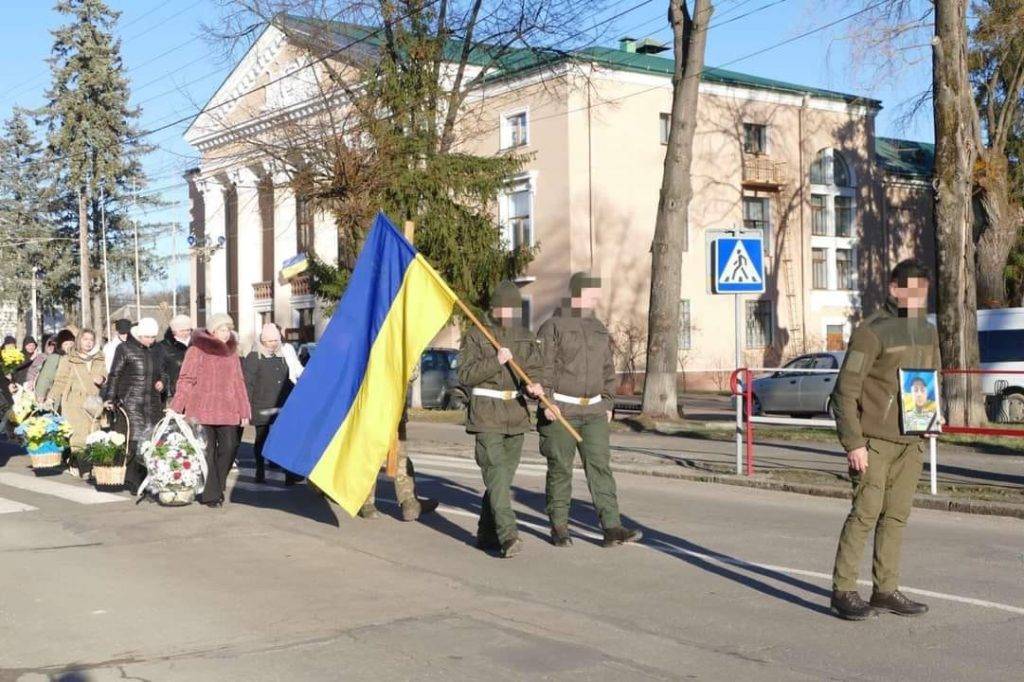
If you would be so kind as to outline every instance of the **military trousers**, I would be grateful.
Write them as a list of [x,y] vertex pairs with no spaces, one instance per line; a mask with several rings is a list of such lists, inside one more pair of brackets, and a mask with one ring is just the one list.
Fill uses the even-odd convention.
[[[415,489],[415,474],[412,462],[407,456],[405,441],[399,440],[396,459],[397,467],[396,476],[394,482],[395,498],[400,505],[406,502],[416,500]],[[364,508],[374,506],[377,486],[375,482],[364,504]]]
[[558,422],[550,422],[539,427],[540,449],[547,462],[546,494],[547,498],[546,510],[552,526],[564,526],[568,524],[572,494],[573,462],[578,448],[593,502],[599,516],[602,527],[606,529],[621,526],[615,482],[610,466],[609,425],[604,414],[583,418],[569,419],[570,424],[579,432],[583,440],[578,444],[571,434]]
[[841,531],[833,575],[833,589],[839,591],[856,591],[860,563],[868,536],[874,531],[874,545],[872,575],[874,590],[878,592],[890,592],[898,587],[903,532],[908,520],[923,465],[923,443],[902,444],[871,438],[868,442],[868,468],[863,472],[852,472],[853,494],[852,508]]
[[480,468],[484,484],[486,489],[482,499],[480,516],[478,524],[478,537],[484,540],[496,540],[501,543],[511,540],[517,536],[516,519],[512,507],[512,497],[511,488],[517,467],[520,461],[524,434],[509,435],[497,433],[478,433],[475,437],[475,457]]

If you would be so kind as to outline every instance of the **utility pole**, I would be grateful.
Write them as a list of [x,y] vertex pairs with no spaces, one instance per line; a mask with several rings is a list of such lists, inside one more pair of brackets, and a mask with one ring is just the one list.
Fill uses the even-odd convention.
[[107,221],[105,209],[105,194],[101,201],[101,243],[102,263],[104,286],[104,304],[105,312],[104,316],[105,326],[105,338],[109,339],[112,338],[111,330],[110,307],[109,275],[107,255]]
[[[132,219],[134,231],[134,250],[135,272],[136,313],[136,324],[141,318],[141,289],[140,272],[138,222],[137,217]],[[138,201],[136,184],[133,182],[133,207],[137,209]]]
[[32,321],[31,335],[40,343],[41,334],[38,316],[37,289],[37,278],[39,270],[38,266],[32,266],[31,295]]
[[172,224],[172,316],[177,316],[177,290],[178,286],[177,271],[178,258],[177,243],[177,234],[179,223],[176,222]]

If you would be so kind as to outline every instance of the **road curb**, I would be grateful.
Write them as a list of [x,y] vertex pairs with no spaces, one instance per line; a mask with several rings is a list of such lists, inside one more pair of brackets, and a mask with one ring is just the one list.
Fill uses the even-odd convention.
[[[852,494],[848,487],[830,486],[780,481],[755,476],[750,477],[710,472],[698,472],[637,466],[612,462],[612,470],[617,472],[707,483],[713,483],[794,493],[823,497],[850,499]],[[1024,519],[1024,505],[958,498],[917,494],[914,499],[913,507],[972,514],[1001,516]]]

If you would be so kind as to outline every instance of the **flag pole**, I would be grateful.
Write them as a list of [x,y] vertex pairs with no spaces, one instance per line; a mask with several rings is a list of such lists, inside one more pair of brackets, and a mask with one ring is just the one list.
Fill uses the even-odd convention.
[[[493,346],[496,350],[502,348],[501,344],[486,326],[482,324],[473,312],[459,297],[455,296],[455,301],[461,310]],[[550,401],[546,395],[542,395],[539,399],[543,405],[557,415],[557,421],[562,424],[577,442],[582,442],[582,437],[564,417]],[[514,359],[509,359],[508,364],[516,375],[526,384],[534,383]]]

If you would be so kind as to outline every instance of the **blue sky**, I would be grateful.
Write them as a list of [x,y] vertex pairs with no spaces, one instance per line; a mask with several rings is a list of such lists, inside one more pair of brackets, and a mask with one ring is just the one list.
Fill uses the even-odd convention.
[[[108,0],[108,4],[122,12],[119,32],[123,42],[123,56],[132,84],[133,102],[143,108],[141,127],[148,130],[194,113],[210,97],[232,66],[233,60],[224,58],[223,47],[206,35],[205,26],[216,25],[223,9],[215,0]],[[930,111],[923,112],[907,125],[899,125],[899,104],[927,88],[930,76],[927,58],[917,67],[904,70],[895,82],[877,82],[869,70],[852,64],[843,37],[850,24],[846,23],[728,66],[734,70],[807,85],[861,94],[882,100],[884,107],[877,120],[877,134],[931,141],[933,135]],[[718,0],[707,49],[707,64],[716,67],[833,21],[855,9],[854,3],[801,0]],[[41,104],[50,75],[45,60],[53,43],[49,30],[62,23],[49,0],[6,1],[5,21],[0,24],[0,116],[7,118],[13,105],[35,107]],[[178,203],[146,219],[177,222],[184,226],[178,237],[178,249],[183,251],[188,207],[182,172],[196,164],[195,152],[181,138],[185,123],[147,138],[159,148],[145,161],[152,187],[160,190],[166,200]],[[666,0],[628,0],[611,6],[601,17],[626,12],[612,23],[602,26],[610,46],[618,36],[655,37],[671,43],[671,32],[665,24]],[[158,245],[161,250],[171,251],[170,237],[164,237]],[[187,282],[187,266],[178,267],[179,282]],[[164,288],[160,283],[150,283],[149,288]],[[732,20],[717,29],[714,24]]]

